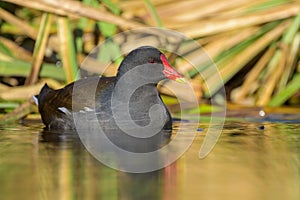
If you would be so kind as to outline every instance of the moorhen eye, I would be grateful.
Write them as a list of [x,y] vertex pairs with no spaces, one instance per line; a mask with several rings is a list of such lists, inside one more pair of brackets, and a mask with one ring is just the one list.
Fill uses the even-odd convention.
[[153,58],[150,58],[148,62],[152,64],[155,63]]

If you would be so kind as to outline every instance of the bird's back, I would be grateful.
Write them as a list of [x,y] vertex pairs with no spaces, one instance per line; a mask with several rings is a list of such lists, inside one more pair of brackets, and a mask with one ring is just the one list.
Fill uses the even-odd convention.
[[53,129],[74,129],[75,127],[72,114],[74,112],[79,112],[93,109],[96,105],[96,99],[99,92],[105,93],[106,88],[110,88],[115,82],[115,77],[90,77],[88,78],[82,79],[72,83],[61,89],[54,90],[45,84],[37,98],[38,98],[38,107],[41,114],[42,119],[46,127]]

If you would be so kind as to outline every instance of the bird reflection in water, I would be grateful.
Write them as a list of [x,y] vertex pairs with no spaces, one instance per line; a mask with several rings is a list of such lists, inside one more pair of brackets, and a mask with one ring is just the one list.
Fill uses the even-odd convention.
[[[74,131],[55,131],[44,130],[41,135],[40,140],[41,144],[41,153],[47,156],[38,156],[41,161],[40,173],[43,179],[47,179],[47,186],[40,188],[50,188],[50,191],[43,191],[44,195],[53,198],[66,198],[70,196],[81,198],[99,198],[124,199],[162,199],[168,182],[164,180],[166,175],[166,171],[174,170],[174,164],[163,169],[145,173],[128,173],[109,168],[97,160],[87,151],[82,143],[78,134]],[[149,138],[135,138],[124,133],[116,132],[107,132],[106,130],[105,135],[109,140],[121,148],[135,153],[148,152],[154,151],[161,148],[169,142],[171,138],[171,131],[163,131]],[[112,152],[106,152],[109,157]],[[57,192],[55,193],[51,192],[51,188]],[[173,175],[176,176],[176,171]],[[154,162],[153,160],[148,162]]]

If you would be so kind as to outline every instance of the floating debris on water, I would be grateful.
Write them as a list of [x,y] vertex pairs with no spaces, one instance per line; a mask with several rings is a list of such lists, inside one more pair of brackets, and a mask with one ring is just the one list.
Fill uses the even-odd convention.
[[197,131],[199,132],[201,132],[205,129],[201,128],[198,128]]
[[264,110],[260,110],[259,113],[260,116],[263,117],[266,115],[265,111]]

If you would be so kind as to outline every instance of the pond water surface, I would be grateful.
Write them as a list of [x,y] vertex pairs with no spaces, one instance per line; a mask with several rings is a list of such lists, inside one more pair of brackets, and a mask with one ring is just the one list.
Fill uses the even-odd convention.
[[296,200],[300,199],[300,125],[298,121],[272,120],[263,121],[243,120],[230,120],[225,123],[222,134],[212,152],[203,159],[199,159],[198,154],[205,135],[208,124],[200,123],[200,129],[187,152],[174,163],[160,170],[148,173],[134,174],[117,171],[102,164],[88,153],[78,138],[71,134],[49,134],[43,133],[43,125],[39,123],[32,123],[24,125],[9,125],[1,127],[0,138],[0,199],[131,199],[163,199],[167,200],[186,199],[220,199],[224,200],[239,199],[283,199]]

